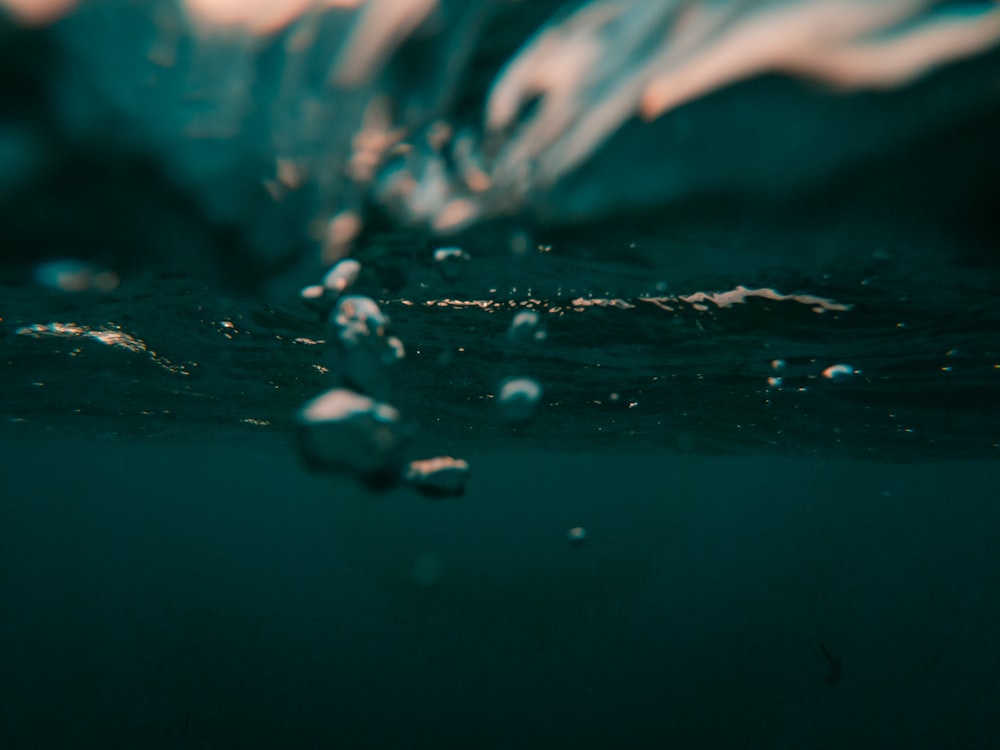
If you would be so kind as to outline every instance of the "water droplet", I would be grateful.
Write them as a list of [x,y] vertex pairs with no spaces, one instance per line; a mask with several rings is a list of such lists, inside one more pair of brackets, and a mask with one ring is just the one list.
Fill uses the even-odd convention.
[[469,254],[459,247],[445,247],[434,250],[434,259],[435,265],[442,277],[448,280],[456,280],[461,276],[464,266],[470,259]]
[[499,388],[497,400],[503,417],[510,422],[524,422],[530,419],[535,413],[538,402],[542,394],[542,388],[536,380],[526,377],[511,377],[502,381]]
[[400,449],[409,437],[409,431],[403,424],[399,413],[393,406],[344,388],[336,388],[328,391],[307,402],[297,413],[296,422],[301,456],[310,467],[330,471],[343,471],[356,474],[366,479],[387,483],[398,474]]
[[782,359],[773,359],[770,363],[771,368],[777,373],[782,373],[786,370],[787,365],[786,361]]
[[431,497],[449,497],[463,495],[470,473],[468,461],[445,456],[428,459],[411,461],[404,475],[404,479],[421,493]]
[[577,547],[581,546],[586,542],[588,534],[585,528],[577,526],[579,527],[574,527],[568,530],[566,536],[567,540],[572,546]]

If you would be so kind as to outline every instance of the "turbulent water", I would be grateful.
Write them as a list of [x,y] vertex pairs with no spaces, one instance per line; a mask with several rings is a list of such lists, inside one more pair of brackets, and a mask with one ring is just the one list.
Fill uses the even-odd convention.
[[[890,259],[874,260],[861,272],[812,279],[773,271],[741,276],[717,273],[714,284],[670,283],[667,267],[642,269],[641,264],[582,260],[546,244],[526,258],[472,258],[455,281],[439,275],[426,248],[413,241],[393,269],[405,269],[405,283],[388,295],[374,275],[366,280],[408,353],[395,374],[392,400],[419,429],[418,445],[428,452],[512,440],[573,450],[592,446],[632,452],[664,447],[679,451],[842,456],[914,461],[995,456],[999,448],[1000,347],[997,310],[982,275],[954,273],[949,280],[899,278]],[[4,429],[10,436],[50,431],[152,437],[289,431],[294,411],[304,400],[333,385],[334,331],[322,316],[295,297],[279,305],[222,293],[189,278],[149,274],[128,278],[114,292],[71,295],[8,279],[3,293]],[[545,390],[536,421],[513,429],[504,423],[494,397],[499,381],[514,374],[535,377]],[[545,339],[516,342],[507,335],[514,314],[523,308],[539,312]],[[832,379],[823,372],[842,363],[852,372]]]
[[[5,374],[4,429],[14,435],[47,430],[154,436],[288,430],[300,403],[337,382],[332,330],[297,295],[332,262],[350,252],[365,268],[356,290],[379,301],[408,354],[395,373],[391,400],[420,431],[415,450],[437,451],[464,441],[517,440],[554,446],[867,456],[895,460],[993,456],[997,449],[996,241],[997,98],[997,9],[991,4],[888,2],[879,14],[861,4],[707,4],[583,3],[556,10],[558,3],[419,3],[408,0],[240,6],[203,0],[158,4],[147,13],[119,4],[55,2],[41,7],[8,0],[0,34],[6,112],[0,121],[0,216],[5,232],[1,322]],[[535,422],[512,430],[499,419],[494,397],[501,379],[534,376],[545,390]],[[48,278],[45,263],[65,258],[99,263],[116,281],[77,294]],[[538,310],[548,334],[544,341],[513,345],[505,335],[515,309]],[[433,249],[460,244],[471,256],[459,279],[447,280],[433,268]],[[833,380],[822,373],[837,364],[851,374]]]
[[0,0],[0,749],[10,748],[651,748],[999,748],[1000,582],[1000,333],[999,52],[1000,6],[993,2],[739,2],[367,0],[246,1]]

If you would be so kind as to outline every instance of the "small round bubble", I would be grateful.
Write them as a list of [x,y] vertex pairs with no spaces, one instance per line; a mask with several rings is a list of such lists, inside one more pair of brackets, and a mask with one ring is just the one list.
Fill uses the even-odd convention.
[[459,247],[446,247],[436,249],[433,255],[435,266],[440,274],[447,280],[455,280],[461,276],[464,266],[470,259],[469,254]]
[[511,422],[521,422],[526,421],[534,415],[543,391],[539,383],[531,377],[510,377],[501,382],[497,399],[503,418]]

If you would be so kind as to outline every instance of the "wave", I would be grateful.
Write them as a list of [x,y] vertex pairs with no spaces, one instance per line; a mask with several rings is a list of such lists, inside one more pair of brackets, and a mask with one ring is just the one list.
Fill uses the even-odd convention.
[[[392,223],[437,234],[473,231],[504,216],[520,227],[571,225],[643,211],[653,214],[729,195],[748,213],[796,203],[805,192],[814,208],[830,201],[871,208],[870,181],[958,224],[976,206],[983,217],[997,157],[989,139],[998,116],[996,78],[1000,15],[996,4],[898,0],[877,4],[818,0],[692,3],[593,0],[579,4],[438,0],[290,0],[268,3],[192,0],[148,4],[4,0],[8,60],[7,93],[18,104],[3,125],[23,146],[5,158],[7,192],[19,199],[3,218],[36,246],[63,244],[66,236],[23,206],[49,200],[57,213],[67,190],[88,207],[75,216],[78,243],[100,245],[107,234],[135,237],[140,230],[123,215],[140,199],[116,191],[141,191],[146,221],[180,225],[157,252],[175,256],[186,245],[189,264],[204,252],[216,258],[223,277],[265,279],[304,262],[330,263],[365,243],[364,229],[388,215]],[[118,201],[124,210],[91,205]],[[114,221],[118,231],[94,227]]]

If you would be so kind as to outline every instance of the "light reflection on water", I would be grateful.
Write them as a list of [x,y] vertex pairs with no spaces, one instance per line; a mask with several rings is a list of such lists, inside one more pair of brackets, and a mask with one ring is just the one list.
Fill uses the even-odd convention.
[[[418,431],[419,460],[449,453],[461,457],[470,440],[488,444],[513,440],[569,449],[590,444],[616,450],[672,449],[681,451],[737,453],[758,450],[910,460],[926,457],[993,455],[998,449],[996,390],[1000,381],[1000,350],[995,341],[996,314],[962,293],[969,307],[876,302],[868,296],[778,292],[776,287],[739,286],[728,291],[646,296],[550,299],[531,297],[462,298],[410,294],[382,301],[389,333],[406,343],[406,356],[391,375],[391,402]],[[72,322],[43,322],[68,298],[39,296],[34,288],[5,288],[4,351],[8,367],[4,429],[49,429],[120,434],[213,436],[253,429],[290,434],[293,414],[308,399],[337,384],[337,337],[327,322],[306,304],[278,308],[241,301],[236,315],[231,303],[206,291],[195,306],[187,284],[132,280],[107,297],[79,299]],[[506,422],[496,400],[499,384],[509,377],[532,378],[544,392],[532,422]],[[544,337],[510,335],[513,322],[525,311],[537,313]],[[157,305],[134,304],[149,283]],[[46,399],[38,399],[36,382],[45,382]],[[850,369],[852,377],[830,377]]]
[[[418,304],[430,307],[466,308],[473,307],[492,313],[518,308],[545,311],[552,314],[561,315],[568,311],[583,312],[588,308],[612,308],[622,310],[634,309],[638,304],[650,304],[669,312],[674,312],[678,303],[684,303],[694,310],[704,313],[710,309],[704,302],[709,302],[719,309],[745,303],[752,299],[792,302],[808,306],[813,313],[850,311],[853,306],[813,295],[799,294],[783,294],[775,290],[766,288],[752,289],[742,286],[738,286],[732,290],[723,292],[696,292],[688,295],[666,296],[641,295],[633,299],[597,297],[576,297],[564,303],[556,304],[549,300],[533,298],[510,300],[431,299]],[[404,298],[390,302],[410,306],[419,303]]]
[[[176,365],[166,358],[149,349],[144,341],[124,332],[116,323],[110,323],[106,326],[94,328],[74,323],[51,322],[46,324],[37,323],[15,329],[15,335],[41,339],[49,337],[54,338],[92,340],[110,347],[115,347],[131,353],[148,354],[150,360],[166,371],[175,374],[187,376],[191,374],[187,367],[197,366],[195,362],[184,365]],[[71,357],[79,354],[79,349],[70,352]]]

